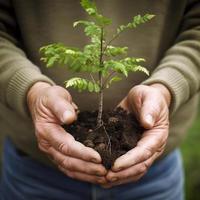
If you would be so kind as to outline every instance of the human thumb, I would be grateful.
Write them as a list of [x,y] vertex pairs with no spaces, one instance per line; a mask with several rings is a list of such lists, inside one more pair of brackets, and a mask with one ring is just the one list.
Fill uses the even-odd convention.
[[140,116],[140,121],[142,126],[147,129],[151,129],[154,125],[156,118],[157,114],[156,113],[156,109],[154,109],[154,106],[153,106],[151,101],[147,101],[149,102],[145,102],[145,105],[144,103],[141,109]]
[[152,115],[150,114],[146,114],[142,116],[143,119],[142,120],[144,128],[145,128],[149,129],[153,127],[154,123],[154,119]]
[[77,115],[74,107],[70,102],[65,99],[60,99],[58,100],[57,98],[56,102],[52,103],[51,109],[53,113],[54,113],[61,123],[66,124],[70,124],[76,120],[77,119]]
[[72,108],[72,109],[68,107],[68,109],[64,111],[63,116],[62,114],[62,119],[61,120],[63,123],[70,124],[76,120],[77,118],[76,112],[75,111],[73,107]]

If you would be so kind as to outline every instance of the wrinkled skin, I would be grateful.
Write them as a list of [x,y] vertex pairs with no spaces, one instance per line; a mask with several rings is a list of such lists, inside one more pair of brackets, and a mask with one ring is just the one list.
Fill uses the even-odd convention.
[[107,171],[101,163],[100,155],[92,149],[74,140],[73,136],[65,131],[61,126],[64,123],[69,124],[73,122],[77,116],[76,114],[77,106],[73,103],[72,98],[68,92],[64,88],[57,86],[50,86],[49,84],[42,82],[38,82],[32,86],[27,95],[27,100],[29,108],[35,127],[35,132],[38,142],[38,146],[41,151],[45,152],[63,173],[72,178],[102,185],[103,187],[108,188],[125,183],[137,181],[139,179],[144,175],[152,164],[162,153],[166,144],[168,135],[169,123],[168,118],[169,112],[168,108],[170,103],[171,97],[169,92],[166,87],[160,84],[156,84],[149,86],[140,85],[133,87],[124,99],[118,104],[123,108],[129,112],[134,112],[143,127],[147,129],[138,143],[136,147],[120,157],[116,160],[111,170]]
[[64,88],[57,86],[51,86],[46,83],[38,82],[32,87],[28,93],[27,99],[29,108],[32,116],[33,122],[35,126],[35,132],[40,150],[44,152],[51,158],[61,171],[69,177],[97,184],[105,184],[106,182],[105,176],[107,172],[101,163],[101,157],[97,152],[90,148],[85,146],[79,142],[75,141],[72,135],[66,132],[61,126],[64,123],[71,124],[76,118],[76,105],[74,104],[70,95]]
[[169,106],[171,98],[169,91],[163,86],[159,84],[154,84],[156,85],[148,86],[140,85],[132,88],[127,96],[121,101],[119,105],[129,112],[134,112],[134,113],[143,127],[147,129],[143,134],[142,137],[135,148],[129,151],[125,154],[118,158],[115,162],[112,170],[107,173],[106,178],[109,182],[103,186],[106,187],[111,187],[117,185],[136,181],[140,179],[147,172],[149,168],[152,164],[162,153],[166,144],[168,136],[169,125],[169,121],[168,117],[169,113]]

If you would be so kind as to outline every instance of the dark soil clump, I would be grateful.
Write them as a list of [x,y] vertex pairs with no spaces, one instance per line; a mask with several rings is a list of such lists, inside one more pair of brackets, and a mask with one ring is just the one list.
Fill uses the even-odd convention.
[[112,111],[103,112],[103,123],[101,127],[97,128],[96,127],[97,111],[92,112],[86,111],[79,113],[77,121],[72,124],[68,126],[64,125],[65,130],[72,134],[76,140],[91,148],[95,149],[101,156],[103,165],[108,169],[110,169],[117,158],[124,154],[128,151],[136,146],[137,142],[140,138],[144,130],[139,124],[135,117],[131,114],[129,114],[121,108],[117,108],[116,110]]

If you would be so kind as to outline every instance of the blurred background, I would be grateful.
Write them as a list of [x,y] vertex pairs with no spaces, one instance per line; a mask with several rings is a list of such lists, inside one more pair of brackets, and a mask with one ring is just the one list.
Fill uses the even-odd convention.
[[192,126],[189,131],[185,140],[181,147],[181,150],[183,154],[183,158],[185,169],[186,182],[185,186],[186,194],[186,200],[200,200],[200,106],[199,109],[198,115]]

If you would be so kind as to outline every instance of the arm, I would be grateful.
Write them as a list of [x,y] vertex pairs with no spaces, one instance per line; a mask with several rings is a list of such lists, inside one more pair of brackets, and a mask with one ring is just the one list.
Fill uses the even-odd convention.
[[168,50],[158,66],[152,74],[150,78],[143,82],[143,84],[150,85],[154,83],[160,83],[166,86],[171,93],[172,97],[170,108],[170,114],[173,114],[183,104],[199,91],[200,85],[200,2],[197,0],[190,0],[186,9],[183,18],[182,24],[181,28],[174,45]]
[[35,134],[40,150],[44,152],[53,160],[60,170],[70,177],[94,183],[105,183],[105,176],[106,170],[101,164],[101,159],[99,154],[93,150],[74,140],[74,138],[62,128],[61,124],[66,123],[70,123],[75,120],[76,117],[75,108],[70,95],[64,88],[54,85],[53,81],[41,73],[38,67],[33,64],[26,56],[25,52],[21,49],[18,34],[17,25],[14,18],[11,6],[8,0],[2,0],[0,4],[0,72],[0,101],[24,117],[28,117],[29,109],[35,128]]
[[8,0],[2,0],[0,3],[0,73],[0,101],[26,118],[28,115],[26,103],[26,96],[27,92],[32,85],[38,81],[46,82],[52,85],[54,84],[53,81],[41,73],[38,67],[34,65],[31,61],[27,59],[25,52],[20,48],[19,36],[19,32],[14,16],[11,5],[10,5]]
[[[141,124],[147,129],[143,134],[141,139],[138,143],[136,147],[117,159],[111,171],[109,171],[106,178],[111,182],[104,187],[112,187],[112,186],[138,180],[144,175],[152,164],[163,152],[167,140],[169,127],[169,113],[172,114],[195,94],[199,91],[200,83],[200,3],[198,0],[194,0],[189,2],[188,6],[184,15],[181,29],[174,45],[168,50],[158,66],[153,73],[150,78],[142,83],[146,85],[140,85],[132,88],[128,95],[124,98],[120,104],[122,107],[135,114],[140,121]],[[170,104],[170,111],[168,108]]]

